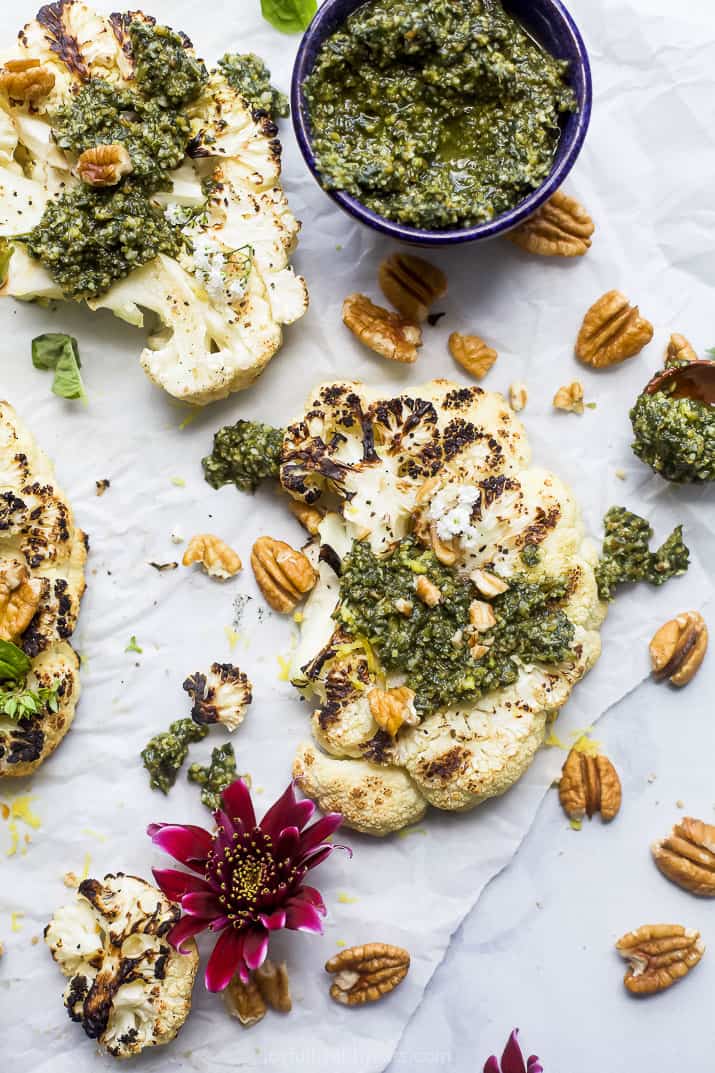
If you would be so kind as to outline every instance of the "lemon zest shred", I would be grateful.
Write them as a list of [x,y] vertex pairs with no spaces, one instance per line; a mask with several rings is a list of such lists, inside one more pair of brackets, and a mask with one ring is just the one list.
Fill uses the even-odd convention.
[[239,634],[232,626],[224,626],[224,632],[229,644],[230,650],[234,649],[239,639]]
[[15,821],[11,820],[8,827],[11,839],[9,848],[6,855],[10,857],[14,856],[17,852],[19,841],[19,832]]
[[16,933],[21,931],[23,926],[22,919],[26,914],[22,911],[12,911],[10,915],[11,917],[11,930]]
[[580,831],[582,828],[582,820],[576,819],[570,819],[569,824],[572,830],[576,831]]
[[278,676],[279,681],[289,681],[290,679],[291,661],[289,657],[278,655],[277,659],[280,669]]
[[544,743],[546,747],[552,747],[559,748],[566,751],[569,751],[569,747],[552,731],[546,739]]
[[345,892],[339,892],[337,900],[341,904],[345,904],[347,905],[356,903],[359,899],[357,897],[351,896]]
[[426,829],[415,827],[408,827],[402,829],[397,832],[397,836],[401,838],[406,838],[415,835],[426,835],[427,833]]
[[33,795],[22,795],[15,798],[10,805],[10,810],[11,818],[20,820],[28,826],[38,830],[41,826],[41,820],[39,816],[31,810],[31,806],[32,802],[38,799]]
[[89,873],[91,865],[91,856],[89,852],[85,852],[84,864],[80,882],[85,880],[89,877]]

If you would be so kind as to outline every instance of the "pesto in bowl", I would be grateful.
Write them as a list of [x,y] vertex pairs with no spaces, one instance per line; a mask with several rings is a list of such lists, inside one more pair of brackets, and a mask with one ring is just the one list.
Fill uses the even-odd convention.
[[465,229],[489,222],[517,207],[549,179],[561,136],[561,118],[577,110],[577,100],[568,80],[568,64],[546,53],[498,0],[371,0],[353,11],[335,33],[323,42],[302,88],[316,170],[325,189],[350,195],[380,218],[423,230]]

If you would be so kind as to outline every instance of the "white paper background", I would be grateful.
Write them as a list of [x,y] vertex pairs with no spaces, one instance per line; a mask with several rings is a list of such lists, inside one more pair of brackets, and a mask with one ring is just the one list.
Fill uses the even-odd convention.
[[[7,950],[0,964],[0,1054],[21,1071],[62,1073],[110,1064],[68,1019],[59,999],[62,982],[43,945],[30,945],[56,906],[69,896],[61,877],[68,868],[81,873],[88,852],[93,875],[119,869],[146,875],[158,860],[143,832],[150,820],[206,822],[208,814],[182,775],[168,800],[150,791],[138,755],[149,736],[188,711],[181,680],[216,659],[237,661],[255,683],[255,704],[233,741],[240,769],[252,773],[259,809],[285,786],[296,742],[307,734],[305,710],[278,674],[295,627],[274,615],[262,617],[250,570],[225,586],[184,570],[158,575],[146,562],[181,558],[169,532],[215,531],[248,558],[251,542],[262,532],[299,542],[301,529],[265,490],[252,499],[227,488],[216,494],[203,481],[199,463],[217,426],[244,415],[282,424],[295,414],[314,381],[347,374],[399,388],[439,375],[461,379],[445,348],[450,330],[477,330],[501,352],[485,386],[503,390],[520,378],[531,392],[524,416],[537,462],[551,465],[577,489],[592,533],[608,505],[621,502],[651,515],[660,538],[682,519],[696,556],[689,575],[657,592],[641,587],[618,600],[604,630],[604,656],[558,721],[559,737],[588,725],[648,674],[646,639],[673,612],[704,603],[712,588],[700,562],[713,554],[705,490],[674,489],[650,479],[629,451],[628,407],[660,359],[670,331],[683,330],[699,348],[715,343],[710,274],[713,227],[711,196],[715,146],[710,130],[715,62],[712,15],[693,0],[666,21],[655,1],[571,3],[595,61],[596,109],[586,149],[567,188],[589,206],[598,228],[592,252],[576,264],[532,260],[504,242],[438,255],[451,280],[442,323],[430,330],[416,367],[395,369],[357,346],[339,322],[342,298],[356,288],[377,296],[374,271],[390,246],[353,227],[310,181],[285,123],[285,186],[305,229],[296,264],[309,280],[313,307],[287,335],[286,347],[253,390],[207,410],[181,430],[187,412],[149,385],[136,360],[142,336],[109,317],[61,307],[55,313],[8,303],[0,305],[0,392],[15,404],[57,463],[58,475],[92,541],[87,594],[75,643],[85,659],[82,699],[71,735],[30,784],[2,785],[2,796],[30,792],[43,823],[25,854],[5,858],[10,833],[0,825],[0,936]],[[520,845],[564,756],[547,749],[510,795],[465,817],[430,813],[415,833],[380,843],[350,835],[354,859],[336,855],[315,875],[331,909],[324,938],[288,934],[275,945],[291,965],[295,1008],[288,1019],[273,1014],[247,1033],[226,1017],[220,1002],[197,986],[193,1014],[175,1044],[139,1061],[149,1070],[297,1069],[373,1071],[387,1066],[413,1013],[394,1064],[476,1070],[518,1022],[550,1071],[635,1068],[621,1056],[622,1036],[632,1035],[638,1054],[683,1056],[708,1001],[708,961],[671,996],[637,1008],[620,993],[620,967],[608,950],[615,936],[654,914],[705,927],[708,908],[669,888],[647,862],[647,841],[671,826],[676,796],[706,819],[713,802],[706,760],[715,742],[704,700],[713,681],[704,674],[681,698],[646,684],[596,730],[625,776],[625,814],[610,828],[570,832],[551,794],[522,853],[480,904],[424,999],[424,989],[465,914]],[[197,5],[156,0],[151,13],[187,31],[210,61],[227,48],[260,51],[286,89],[296,41],[269,30],[251,3]],[[601,292],[615,286],[623,288],[657,327],[654,343],[625,367],[596,375],[576,366],[571,349],[583,312]],[[373,939],[401,943],[414,955],[412,973],[389,1001],[367,1010],[343,1011],[330,1002],[321,965],[337,946]],[[79,338],[90,405],[86,411],[51,396],[49,377],[30,366],[29,339],[43,330],[70,330]],[[597,409],[579,417],[551,413],[555,388],[579,376]],[[226,636],[238,592],[252,595],[233,652]],[[32,12],[2,9],[0,35],[7,41]],[[709,1070],[700,1045],[692,1044],[693,1073]],[[224,739],[218,734],[193,749],[198,759]],[[103,498],[94,497],[94,481],[106,477],[113,483]],[[140,657],[123,652],[132,633],[145,651]],[[24,909],[21,930],[12,932],[10,913]],[[667,772],[679,787],[658,795]]]

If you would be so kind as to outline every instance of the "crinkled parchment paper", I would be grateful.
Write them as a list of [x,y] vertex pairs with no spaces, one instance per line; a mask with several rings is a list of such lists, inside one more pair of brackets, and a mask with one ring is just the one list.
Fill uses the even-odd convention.
[[[86,595],[75,643],[83,658],[83,692],[74,727],[62,747],[32,781],[3,782],[0,800],[30,793],[41,827],[18,826],[20,842],[13,856],[9,825],[0,821],[0,937],[7,950],[0,964],[0,1054],[22,1073],[80,1073],[111,1064],[68,1018],[60,1000],[63,981],[42,943],[32,944],[56,906],[71,897],[62,874],[122,870],[149,877],[156,855],[143,831],[154,819],[208,823],[209,815],[183,774],[168,799],[150,791],[138,754],[150,736],[189,711],[181,680],[215,660],[237,662],[254,682],[255,703],[233,739],[240,771],[251,773],[260,811],[287,783],[295,744],[309,733],[306,710],[281,674],[297,627],[265,609],[249,570],[223,585],[183,568],[159,574],[148,563],[182,558],[169,533],[216,532],[248,559],[252,541],[262,533],[300,543],[302,530],[268,488],[249,498],[228,487],[215,493],[203,481],[200,463],[216,427],[240,416],[282,424],[295,415],[315,381],[347,374],[397,390],[437,375],[464,379],[445,349],[450,330],[478,330],[501,354],[484,385],[501,391],[521,379],[531,395],[523,415],[537,462],[551,466],[575,487],[592,534],[600,538],[600,518],[614,502],[649,515],[660,538],[704,509],[706,492],[671,488],[651,478],[629,451],[628,407],[661,358],[670,330],[684,331],[700,347],[715,343],[707,330],[706,251],[697,221],[689,221],[671,161],[658,172],[649,154],[650,139],[666,119],[684,144],[712,137],[697,118],[712,97],[712,74],[667,95],[678,72],[662,49],[647,101],[632,118],[621,104],[643,72],[632,4],[603,3],[604,24],[592,17],[597,105],[588,147],[567,188],[589,206],[598,228],[592,252],[576,264],[531,259],[505,242],[437,255],[451,282],[439,327],[425,329],[425,346],[415,367],[394,368],[355,344],[340,322],[341,299],[353,289],[376,293],[375,268],[390,246],[351,224],[312,183],[284,123],[285,184],[304,229],[296,264],[309,280],[313,306],[303,321],[288,331],[284,349],[253,389],[198,414],[167,399],[145,379],[137,360],[143,336],[112,318],[61,306],[54,311],[4,302],[0,307],[0,393],[14,404],[52,458],[91,544]],[[505,797],[464,816],[429,813],[420,826],[381,843],[347,833],[355,857],[335,854],[315,875],[330,908],[324,937],[282,933],[274,952],[289,959],[295,1010],[288,1018],[274,1013],[248,1032],[226,1016],[220,999],[196,987],[193,1013],[175,1044],[142,1058],[145,1070],[303,1069],[370,1073],[386,1066],[455,930],[487,884],[512,859],[564,758],[560,748],[544,749],[525,778]],[[656,592],[643,586],[621,593],[606,621],[602,661],[575,692],[555,731],[566,744],[648,675],[647,639],[674,610],[703,606],[712,588],[695,550],[689,575]],[[261,21],[257,0],[203,5],[155,0],[150,13],[188,32],[209,61],[227,49],[256,50],[271,63],[276,81],[286,89],[297,39],[283,37]],[[571,350],[583,313],[598,294],[620,286],[656,324],[656,339],[639,357],[613,371],[594,374],[575,364]],[[371,940],[403,944],[413,953],[412,971],[388,1001],[367,1010],[343,1010],[330,1001],[322,965],[338,946]],[[79,339],[90,406],[63,402],[50,394],[50,375],[32,369],[29,340],[42,331],[70,331]],[[591,408],[581,417],[551,412],[554,390],[576,377],[583,381]],[[634,205],[643,189],[662,214],[657,230],[630,226]],[[20,4],[0,11],[0,37],[9,41],[34,9]],[[226,736],[214,731],[191,755],[201,760]],[[669,38],[665,25],[651,20],[652,46]],[[96,479],[112,481],[104,497],[94,496]],[[142,654],[124,651],[135,634]],[[238,622],[236,599],[250,597]]]

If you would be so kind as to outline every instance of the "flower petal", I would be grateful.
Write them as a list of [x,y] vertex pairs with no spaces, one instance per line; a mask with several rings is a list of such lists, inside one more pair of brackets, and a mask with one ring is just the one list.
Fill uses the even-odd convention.
[[205,919],[190,917],[183,917],[170,931],[167,937],[170,944],[176,948],[179,953],[184,954],[190,952],[184,948],[184,945],[187,941],[207,928],[209,921]]
[[240,821],[246,831],[256,826],[256,819],[249,789],[245,782],[239,778],[229,785],[222,793],[222,798],[225,810],[234,821]]
[[295,826],[301,831],[312,815],[315,809],[313,802],[307,799],[297,801],[295,797],[294,783],[291,782],[279,799],[272,805],[261,820],[260,827],[273,838],[277,838],[281,830],[286,827]]
[[330,844],[325,844],[312,850],[298,861],[298,866],[306,870],[313,869],[322,863],[333,851],[336,847]]
[[322,915],[326,915],[326,907],[320,892],[315,888],[308,886],[301,886],[295,893],[290,900],[290,904],[302,902],[313,906]]
[[329,813],[312,825],[304,830],[301,836],[301,851],[305,853],[317,846],[332,834],[340,827],[343,818],[341,813]]
[[523,1055],[517,1039],[518,1035],[518,1029],[514,1029],[509,1038],[502,1056],[501,1064],[502,1066],[502,1073],[527,1073]]
[[527,1061],[527,1073],[543,1073],[543,1068],[538,1057],[532,1054]]
[[216,943],[208,961],[205,973],[205,984],[208,991],[217,992],[224,990],[230,982],[233,976],[242,964],[243,958],[244,934],[230,928],[223,931]]
[[487,1060],[484,1066],[483,1073],[501,1073],[498,1060],[496,1056],[492,1055]]
[[224,910],[214,892],[210,891],[188,892],[182,899],[182,908],[187,915],[194,917],[201,917],[212,920],[223,914]]
[[323,928],[320,912],[315,907],[305,902],[296,901],[287,906],[286,921],[286,928],[296,930],[322,934]]
[[261,914],[260,919],[265,928],[269,931],[275,930],[279,930],[285,927],[286,913],[285,909],[279,909],[270,914]]
[[233,841],[233,836],[236,832],[243,833],[244,829],[243,822],[239,819],[234,820],[222,809],[218,809],[213,813],[218,832],[216,838],[217,842],[221,841],[225,844],[229,844]]
[[291,826],[282,829],[276,840],[274,852],[276,858],[280,860],[290,859],[296,856],[300,847],[300,834],[297,826]]
[[194,825],[151,824],[147,830],[154,843],[177,860],[190,867],[194,864],[203,865],[213,844],[213,839],[210,833],[204,829]]
[[166,897],[173,901],[179,902],[184,895],[191,891],[209,891],[210,889],[206,881],[202,878],[194,874],[170,868],[166,869],[152,868],[153,874],[157,884]]
[[269,934],[262,928],[254,928],[246,933],[245,938],[243,956],[245,962],[249,969],[254,970],[262,965],[267,955],[269,939]]

